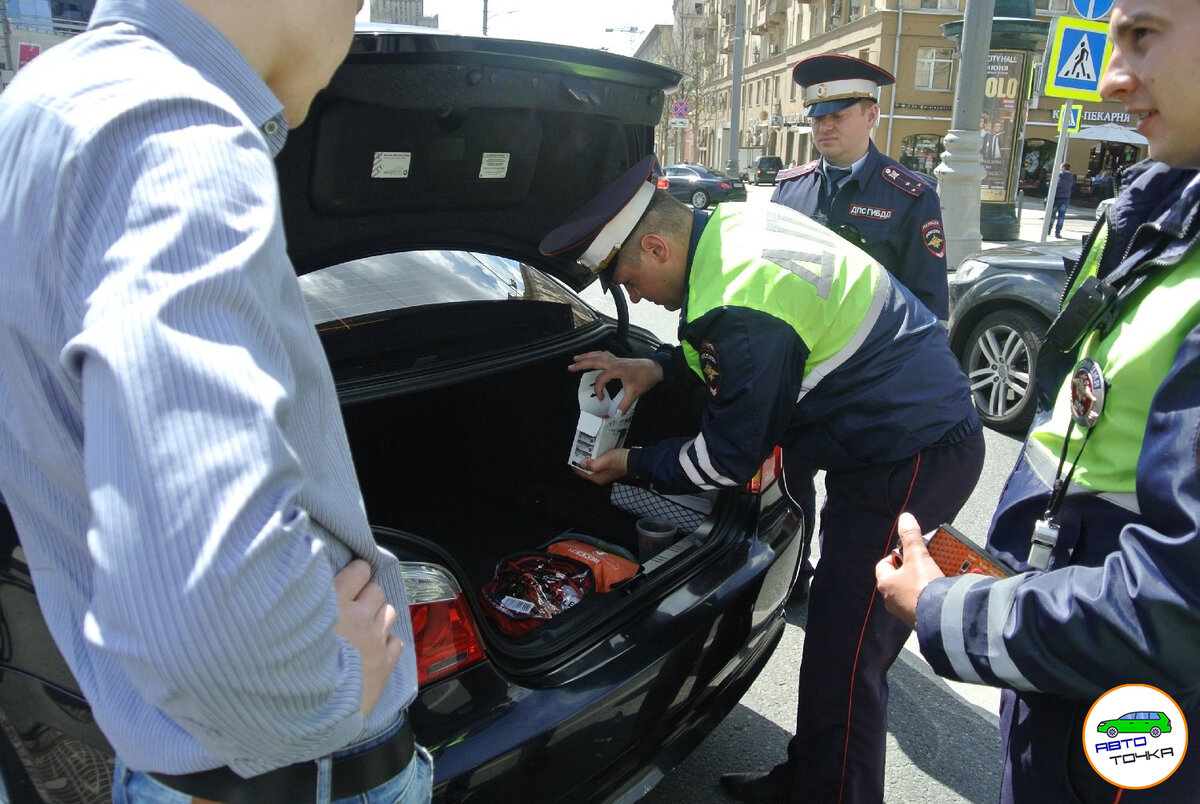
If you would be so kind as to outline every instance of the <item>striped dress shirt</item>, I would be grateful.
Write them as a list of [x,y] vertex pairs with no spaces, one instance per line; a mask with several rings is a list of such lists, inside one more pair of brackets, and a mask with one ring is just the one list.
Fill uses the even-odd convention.
[[[178,0],[99,0],[89,30],[31,61],[0,98],[0,455],[0,487],[16,524],[43,612],[104,733],[130,768],[176,774],[226,765],[245,776],[320,756],[383,731],[416,695],[416,674],[411,630],[398,562],[375,544],[367,522],[329,368],[286,253],[273,159],[287,136],[280,103],[231,43]],[[400,616],[396,631],[406,644],[400,664],[368,720],[360,712],[361,664],[357,650],[335,634],[334,573],[354,556],[366,557]]]

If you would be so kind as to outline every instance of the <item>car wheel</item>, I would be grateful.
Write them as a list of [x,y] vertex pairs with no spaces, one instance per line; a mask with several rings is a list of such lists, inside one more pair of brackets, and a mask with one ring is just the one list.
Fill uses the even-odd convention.
[[1034,384],[1038,345],[1045,333],[1046,323],[1034,314],[1019,310],[1001,310],[986,315],[975,328],[966,342],[962,365],[970,384],[972,394],[984,424],[994,429],[1007,432],[1026,432],[1037,406]]
[[1114,727],[1110,727],[1107,731],[1107,735],[1111,738],[1115,738],[1118,734],[1118,730]]
[[691,203],[695,209],[706,209],[709,203],[709,198],[707,193],[701,190],[697,190],[691,194]]
[[1159,737],[1162,733],[1160,727],[1152,727],[1150,731],[1150,735],[1155,738]]

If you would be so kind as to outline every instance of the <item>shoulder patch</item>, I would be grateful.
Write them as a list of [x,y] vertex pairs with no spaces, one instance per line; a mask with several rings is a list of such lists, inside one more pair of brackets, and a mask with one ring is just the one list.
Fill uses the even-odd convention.
[[881,177],[890,184],[915,197],[920,197],[928,189],[928,185],[919,178],[901,167],[896,165],[885,165],[881,171]]
[[715,346],[709,340],[705,339],[701,343],[699,351],[699,360],[706,384],[711,394],[715,397],[719,392],[721,383],[720,362]]
[[819,167],[819,160],[813,160],[803,165],[779,171],[776,177],[777,182],[780,182],[810,174]]
[[937,219],[931,219],[924,222],[921,227],[922,240],[930,254],[939,259],[945,258],[945,238],[941,221]]

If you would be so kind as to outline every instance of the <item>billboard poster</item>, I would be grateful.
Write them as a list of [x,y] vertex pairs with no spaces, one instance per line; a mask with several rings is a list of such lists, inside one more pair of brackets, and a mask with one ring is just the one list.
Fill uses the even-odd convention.
[[1017,116],[1027,71],[1025,51],[991,50],[988,59],[982,110],[980,115],[981,159],[985,174],[981,190],[981,202],[1010,202],[1015,198],[1011,182],[1013,160],[1020,148],[1017,142],[1019,121]]

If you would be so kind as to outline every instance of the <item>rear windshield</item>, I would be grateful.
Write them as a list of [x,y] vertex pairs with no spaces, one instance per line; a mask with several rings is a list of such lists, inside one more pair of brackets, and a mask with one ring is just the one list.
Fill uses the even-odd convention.
[[387,254],[338,264],[298,277],[309,311],[321,337],[336,377],[359,376],[379,369],[396,370],[461,360],[565,335],[599,320],[597,314],[574,293],[548,275],[525,263],[492,255],[460,251],[424,251]]

